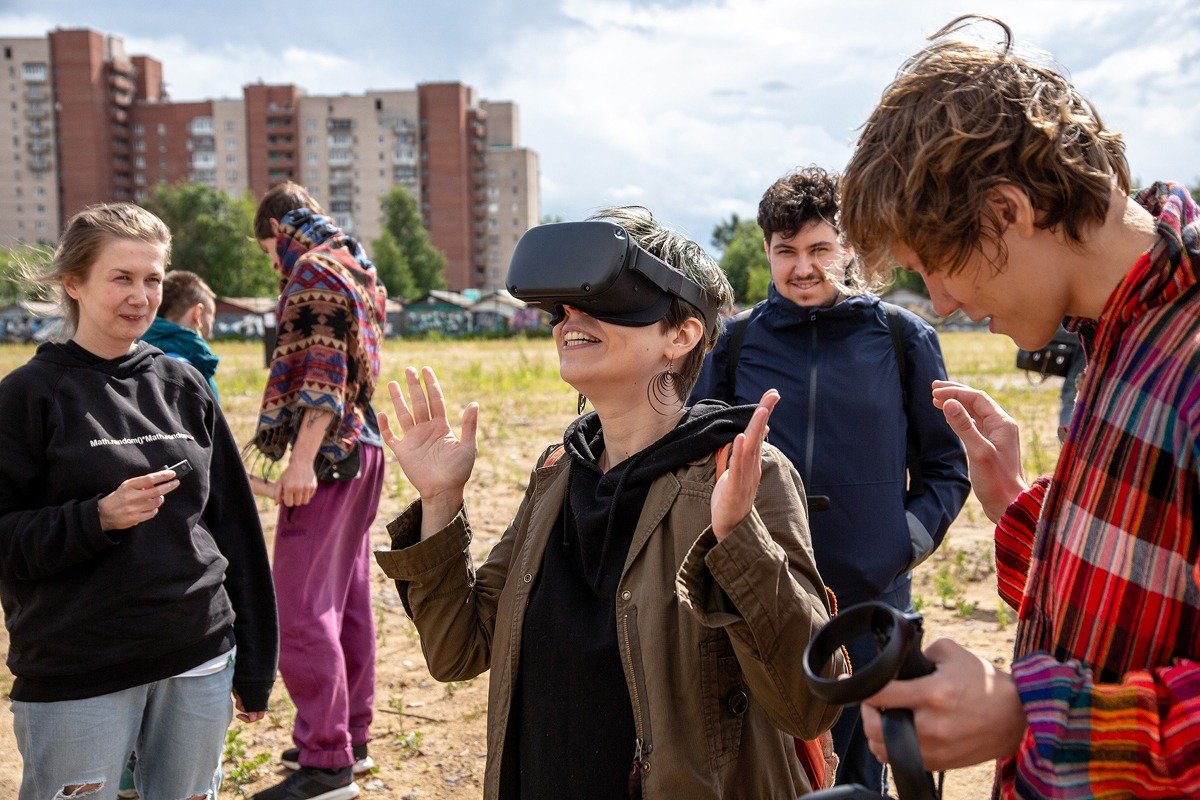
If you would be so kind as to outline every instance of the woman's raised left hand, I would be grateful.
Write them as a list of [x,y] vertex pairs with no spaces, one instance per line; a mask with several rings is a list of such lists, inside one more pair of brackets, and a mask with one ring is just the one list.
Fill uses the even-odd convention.
[[744,433],[738,434],[734,441],[727,470],[716,482],[711,499],[712,529],[718,541],[722,540],[743,520],[753,507],[762,472],[761,467],[762,446],[767,434],[769,417],[780,396],[777,390],[769,389],[763,395]]

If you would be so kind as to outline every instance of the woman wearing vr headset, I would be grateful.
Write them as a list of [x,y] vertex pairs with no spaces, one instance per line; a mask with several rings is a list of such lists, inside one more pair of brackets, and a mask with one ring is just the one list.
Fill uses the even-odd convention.
[[[459,438],[450,429],[442,393],[432,369],[406,369],[407,397],[396,381],[389,384],[396,416],[381,419],[381,433],[421,498],[389,525],[393,550],[376,553],[420,633],[429,669],[439,681],[466,680],[491,668],[485,798],[795,797],[813,788],[796,758],[792,736],[811,739],[831,727],[838,710],[809,694],[799,660],[812,634],[830,617],[829,601],[811,553],[803,487],[789,461],[763,440],[778,393],[766,391],[758,405],[733,408],[717,401],[683,404],[720,329],[717,310],[732,298],[725,276],[697,244],[658,225],[644,209],[612,209],[587,222],[540,226],[527,232],[514,255],[508,282],[514,294],[553,311],[561,377],[595,406],[539,458],[515,518],[482,567],[473,570],[468,552],[471,531],[462,496],[474,464],[478,405],[466,406]],[[839,652],[826,667],[829,677],[848,670]]]

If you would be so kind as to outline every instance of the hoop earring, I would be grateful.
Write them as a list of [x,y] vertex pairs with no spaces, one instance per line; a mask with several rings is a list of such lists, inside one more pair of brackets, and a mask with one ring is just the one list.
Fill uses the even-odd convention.
[[648,400],[653,408],[660,414],[665,415],[671,413],[671,407],[677,404],[681,404],[686,400],[681,396],[682,380],[682,375],[673,369],[673,358],[671,358],[666,369],[656,374],[649,383],[647,389]]
[[577,403],[577,415],[582,415],[584,411],[585,406],[587,402],[587,398],[581,393],[579,393]]

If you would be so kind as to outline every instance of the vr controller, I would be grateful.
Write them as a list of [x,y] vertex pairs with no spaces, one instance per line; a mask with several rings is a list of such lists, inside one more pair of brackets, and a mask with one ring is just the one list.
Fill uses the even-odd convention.
[[[902,613],[882,602],[867,602],[844,609],[819,630],[806,649],[803,660],[805,676],[814,695],[830,703],[849,705],[859,703],[878,692],[893,679],[907,680],[932,673],[936,667],[921,653],[922,615]],[[883,712],[883,729],[894,781],[900,800],[935,800],[937,795],[931,775],[924,771],[911,711],[907,709],[888,709]],[[876,655],[870,662],[855,666],[854,674],[843,679],[823,677],[820,672],[839,648],[865,640],[875,645]],[[883,796],[859,785],[837,787],[807,795],[814,800],[884,800]]]

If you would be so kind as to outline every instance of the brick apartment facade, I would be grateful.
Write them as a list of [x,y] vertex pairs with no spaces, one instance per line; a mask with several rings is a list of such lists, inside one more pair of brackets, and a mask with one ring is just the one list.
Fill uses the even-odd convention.
[[304,183],[344,228],[369,245],[380,233],[379,200],[397,184],[406,187],[417,199],[433,243],[446,255],[446,283],[454,290],[501,288],[510,256],[520,234],[540,220],[537,152],[520,146],[516,103],[478,100],[472,88],[457,82],[420,84],[412,90],[370,91],[358,95],[310,96],[294,84],[247,84],[241,98],[172,102],[163,89],[163,64],[146,55],[127,56],[121,39],[90,30],[59,30],[40,38],[0,38],[0,87],[9,97],[0,99],[0,185],[12,190],[0,192],[0,247],[55,241],[62,224],[84,206],[100,201],[143,200],[155,184],[189,182],[214,186],[236,195],[249,191],[257,197],[283,179]]

